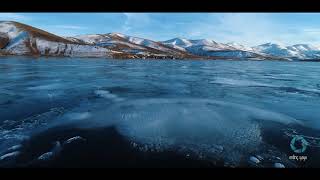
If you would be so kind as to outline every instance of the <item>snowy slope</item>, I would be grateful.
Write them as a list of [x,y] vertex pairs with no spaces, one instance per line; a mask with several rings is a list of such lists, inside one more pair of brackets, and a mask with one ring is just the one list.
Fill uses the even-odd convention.
[[255,50],[255,51],[267,54],[270,54],[275,56],[290,57],[295,56],[299,56],[299,54],[295,51],[294,51],[287,49],[288,48],[284,46],[279,44],[269,43],[265,43],[267,44],[263,44],[252,48]]
[[214,41],[206,39],[193,40],[189,40],[182,38],[176,38],[165,41],[162,42],[162,43],[168,46],[175,48],[180,48],[184,49],[188,48],[191,49],[195,46],[198,50],[199,47],[204,47],[200,49],[202,49],[210,51],[213,50],[234,50],[234,48],[226,44],[218,43]]
[[8,36],[9,42],[1,49],[7,53],[17,55],[35,55],[58,56],[97,57],[111,57],[111,51],[108,49],[90,45],[87,45],[83,43],[77,42],[64,38],[57,36],[33,27],[19,23],[15,22],[7,21],[0,21],[0,34]]
[[[110,46],[119,44],[129,47],[127,48],[138,49],[146,49],[140,46],[129,42],[123,39],[122,38],[119,34],[111,33],[108,34],[97,34],[81,35],[73,37],[73,39],[77,39],[89,44],[91,44],[99,46]],[[72,37],[68,37],[69,39]]]
[[186,47],[192,46],[192,44],[189,40],[182,38],[173,38],[175,39],[166,40],[168,41],[163,41],[162,43],[168,46],[175,48],[179,48],[183,50],[185,50]]
[[162,43],[147,39],[131,36],[125,35],[118,33],[115,35],[118,36],[126,40],[131,43],[142,46],[143,47],[147,47],[158,51],[175,55],[181,54],[183,52],[179,52],[182,50],[172,48],[163,44]]
[[238,43],[234,42],[231,42],[226,44],[227,45],[234,48],[238,50],[247,51],[253,52],[254,51],[253,48],[249,47],[247,47]]
[[0,22],[0,33],[7,36],[9,40],[8,44],[6,46],[2,48],[11,53],[15,53],[16,54],[21,55],[25,54],[29,52],[29,50],[26,46],[24,42],[26,41],[28,37],[28,33],[16,27],[14,23],[10,22]]
[[286,47],[290,50],[293,51],[294,51],[301,56],[306,58],[307,59],[311,59],[315,58],[315,59],[320,57],[320,49],[319,47],[311,46],[313,45],[303,44],[297,44],[295,45]]
[[290,46],[285,46],[278,44],[268,43],[253,47],[254,51],[280,57],[284,57],[300,59],[316,59],[320,57],[320,48],[313,46],[305,44],[298,44]]
[[216,42],[212,40],[204,39],[194,40],[190,40],[182,38],[176,38],[165,41],[162,42],[162,43],[173,48],[180,49],[182,49],[188,52],[199,56],[214,57],[236,58],[248,58],[257,57],[262,58],[263,56],[254,52],[253,52],[251,48],[247,48],[238,44],[232,43],[234,44],[225,44]]
[[88,45],[71,44],[67,44],[59,42],[54,42],[41,39],[35,39],[37,49],[41,55],[49,55],[60,56],[81,57],[111,57],[111,51],[107,49],[96,46]]
[[6,47],[9,42],[9,39],[8,35],[4,34],[5,33],[0,33],[0,49],[4,48],[5,47]]
[[102,34],[96,35],[97,34],[87,35],[75,36],[74,38],[84,41],[84,42],[103,47],[107,47],[107,48],[125,53],[128,53],[133,55],[156,56],[170,56],[178,58],[183,57],[187,57],[189,54],[181,49],[177,49],[170,47],[158,42],[142,38],[130,36],[119,33],[110,33],[106,34]]
[[208,39],[190,40],[182,38],[175,38],[162,42],[162,43],[173,48],[185,51],[196,55],[203,56],[217,56],[226,57],[233,58],[231,57],[240,58],[251,58],[256,57],[268,59],[286,59],[290,58],[295,59],[316,59],[320,58],[320,48],[306,44],[298,44],[290,46],[286,46],[278,44],[272,43],[268,43],[253,47],[247,47],[243,45],[239,44],[235,42],[225,43],[219,43]]

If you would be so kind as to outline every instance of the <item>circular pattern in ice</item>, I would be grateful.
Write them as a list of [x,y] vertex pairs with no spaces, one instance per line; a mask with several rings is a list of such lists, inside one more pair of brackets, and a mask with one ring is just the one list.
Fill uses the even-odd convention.
[[108,114],[104,116],[113,119],[120,132],[132,140],[144,144],[162,149],[183,149],[205,155],[209,159],[211,155],[215,157],[220,156],[220,158],[234,162],[239,161],[243,154],[258,150],[262,142],[260,122],[254,120],[273,121],[287,124],[298,121],[285,115],[238,104],[202,99],[142,99],[118,103],[104,111]]

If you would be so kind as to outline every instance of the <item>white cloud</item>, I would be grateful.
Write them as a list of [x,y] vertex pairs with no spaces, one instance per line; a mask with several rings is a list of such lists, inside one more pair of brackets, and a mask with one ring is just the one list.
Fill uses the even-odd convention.
[[25,15],[24,15],[17,13],[0,13],[0,20],[7,21],[24,21],[31,20],[31,18]]
[[[191,14],[187,13],[183,14],[175,13],[170,14],[154,13],[97,13],[89,15],[95,15],[97,19],[103,16],[103,19],[97,25],[91,26],[84,25],[80,26],[73,24],[73,20],[65,22],[63,18],[56,26],[48,19],[40,14],[26,13],[0,13],[0,20],[11,20],[29,24],[60,35],[69,35],[86,34],[90,30],[96,33],[103,32],[111,32],[116,31],[130,35],[143,37],[158,40],[165,40],[176,37],[183,37],[191,39],[201,39],[206,38],[225,43],[230,42],[236,42],[248,46],[253,46],[269,42],[280,43],[288,45],[303,43],[320,44],[320,27],[317,23],[303,21],[303,24],[299,18],[293,18],[289,21],[282,19],[280,15],[272,13],[215,13]],[[112,24],[101,27],[104,22]],[[70,14],[76,16],[77,14]],[[58,18],[53,20],[59,20]]]
[[312,32],[310,33],[316,32],[320,32],[320,28],[307,28],[302,30],[306,32]]
[[40,25],[36,27],[39,28],[54,34],[61,36],[73,36],[81,34],[85,34],[86,30],[90,28],[85,26],[67,25],[62,24],[60,25]]
[[68,24],[60,24],[52,25],[54,24],[46,25],[48,24],[44,24],[35,26],[36,27],[51,33],[55,34],[59,36],[74,36],[82,34],[86,34],[86,32],[91,28],[87,26],[83,26]]
[[124,32],[128,32],[133,29],[143,28],[145,26],[151,22],[151,19],[147,13],[122,13],[125,15],[126,19],[124,24],[122,28],[122,29]]
[[56,25],[52,26],[52,27],[60,29],[67,29],[76,30],[80,30],[89,29],[86,27],[82,26],[68,25]]
[[[272,37],[273,31],[277,29],[275,24],[268,20],[268,16],[265,14],[238,13],[229,13],[227,14],[216,14],[211,17],[209,16],[208,21],[194,27],[190,34],[191,35],[197,34],[195,35],[211,38],[216,41],[229,42],[233,41],[241,43],[245,45],[254,45],[271,41],[276,41],[276,37]],[[219,21],[216,23],[210,23],[211,18]]]
[[316,38],[320,36],[320,28],[314,27],[301,27],[294,24],[286,24],[275,21],[273,14],[261,13],[229,13],[225,14],[209,14],[206,21],[194,22],[187,26],[185,31],[187,32],[189,38],[206,38],[225,43],[230,42],[237,42],[247,46],[253,46],[269,42],[282,44],[285,45],[289,45],[303,43],[308,43],[315,44],[320,43],[320,38]]

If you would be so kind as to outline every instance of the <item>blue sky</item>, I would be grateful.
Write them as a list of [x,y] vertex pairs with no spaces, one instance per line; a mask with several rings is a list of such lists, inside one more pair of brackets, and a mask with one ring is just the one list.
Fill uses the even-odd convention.
[[70,36],[82,34],[90,34],[99,33],[118,32],[130,35],[153,39],[154,40],[167,40],[176,37],[181,37],[191,39],[209,39],[224,43],[229,42],[236,42],[250,46],[258,45],[263,43],[272,42],[288,45],[303,43],[307,43],[320,46],[320,13],[0,13],[0,20],[12,20],[22,22],[62,36]]

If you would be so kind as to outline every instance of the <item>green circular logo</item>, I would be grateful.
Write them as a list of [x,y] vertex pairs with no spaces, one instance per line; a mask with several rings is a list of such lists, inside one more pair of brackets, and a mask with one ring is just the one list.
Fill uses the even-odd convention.
[[306,151],[308,144],[308,143],[302,136],[296,135],[296,137],[295,135],[291,141],[290,146],[293,152],[294,151],[296,153],[302,153]]

